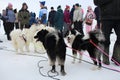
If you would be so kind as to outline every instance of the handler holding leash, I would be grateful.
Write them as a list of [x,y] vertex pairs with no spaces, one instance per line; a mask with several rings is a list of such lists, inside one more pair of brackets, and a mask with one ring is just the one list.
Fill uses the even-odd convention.
[[[115,43],[113,52],[112,59],[113,59],[119,63],[120,63],[120,0],[94,0],[94,4],[98,6],[99,8],[100,6],[101,20],[102,26],[101,28],[105,36],[105,40],[106,39],[104,43],[105,48],[105,52],[108,53],[109,56],[110,37],[110,35],[113,28],[116,34],[117,38],[117,39]],[[104,55],[103,56],[103,63],[107,65],[108,65],[110,64],[109,59],[110,58]]]

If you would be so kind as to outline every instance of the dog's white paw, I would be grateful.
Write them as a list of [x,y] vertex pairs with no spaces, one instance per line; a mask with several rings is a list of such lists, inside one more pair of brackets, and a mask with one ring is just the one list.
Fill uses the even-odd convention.
[[35,50],[34,49],[34,53],[39,53],[39,51]]
[[99,70],[101,70],[101,67],[96,68]]
[[75,61],[72,61],[72,64],[75,64]]
[[30,52],[30,50],[27,50],[27,52]]
[[79,59],[78,63],[82,63],[81,59],[80,61]]
[[98,70],[98,68],[99,67],[95,66],[90,69],[93,71]]
[[16,52],[16,54],[21,54],[18,52]]

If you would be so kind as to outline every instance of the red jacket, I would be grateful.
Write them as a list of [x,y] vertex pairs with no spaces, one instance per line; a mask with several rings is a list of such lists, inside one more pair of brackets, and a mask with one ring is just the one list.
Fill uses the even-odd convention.
[[64,22],[67,23],[71,23],[70,16],[70,12],[67,10],[65,10],[64,13]]

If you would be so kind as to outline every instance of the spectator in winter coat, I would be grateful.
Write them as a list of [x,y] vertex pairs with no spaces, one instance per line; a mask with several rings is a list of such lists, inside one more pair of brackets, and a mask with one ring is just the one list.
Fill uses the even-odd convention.
[[46,26],[47,22],[47,7],[45,7],[45,1],[41,1],[43,2],[40,2],[40,6],[41,8],[39,14],[39,19],[41,23],[41,24],[45,24]]
[[75,5],[75,10],[73,16],[74,28],[75,29],[82,34],[84,34],[83,31],[83,24],[82,26],[83,20],[83,12],[78,3],[76,4]]
[[[2,19],[2,14],[0,12],[0,19]],[[0,43],[4,42],[0,40]],[[1,27],[1,23],[0,21],[0,25]]]
[[14,9],[15,17],[15,28],[18,29],[19,29],[19,25],[18,18],[18,14],[17,9]]
[[6,10],[2,10],[1,20],[3,21],[3,25],[5,33],[6,34],[7,34],[7,30],[6,21],[7,21]]
[[63,34],[65,37],[66,32],[70,30],[71,28],[70,29],[71,21],[70,17],[70,13],[69,9],[70,11],[70,6],[66,5],[66,7],[64,11],[64,27]]
[[6,11],[6,15],[7,19],[6,24],[6,29],[7,39],[10,40],[11,40],[10,36],[10,32],[14,29],[15,15],[14,11],[13,10],[13,5],[10,3],[9,3],[7,8]]
[[37,23],[36,17],[36,14],[32,12],[30,14],[30,19],[29,24],[31,28],[31,24],[32,25]]
[[28,10],[27,11],[28,7],[26,3],[24,3],[23,2],[22,7],[18,14],[18,19],[20,23],[20,29],[22,30],[24,28],[28,28],[29,26],[30,14]]
[[54,7],[51,7],[51,11],[49,13],[48,20],[49,26],[54,27],[55,27],[55,23],[54,20],[56,12],[54,9]]
[[55,28],[61,32],[62,32],[63,28],[64,21],[64,17],[63,10],[62,10],[60,5],[59,7],[58,5],[57,10],[54,21],[55,21]]
[[[100,6],[101,20],[102,26],[101,28],[104,34],[105,38],[104,46],[105,48],[105,52],[108,53],[109,56],[110,39],[110,35],[113,28],[115,32],[117,37],[116,41],[114,45],[114,48],[112,57],[112,61],[116,64],[120,66],[120,0],[94,0],[95,6],[96,4],[99,8]],[[103,63],[107,64],[108,65],[110,64],[109,59],[109,57],[105,55],[103,55]],[[117,64],[116,62],[117,60]]]
[[75,6],[74,4],[70,12],[70,18],[73,23],[73,16],[75,8]]
[[93,19],[97,18],[96,17],[94,11],[93,11],[91,6],[88,6],[87,14],[86,14],[85,18],[86,28],[86,32],[89,33],[92,29]]

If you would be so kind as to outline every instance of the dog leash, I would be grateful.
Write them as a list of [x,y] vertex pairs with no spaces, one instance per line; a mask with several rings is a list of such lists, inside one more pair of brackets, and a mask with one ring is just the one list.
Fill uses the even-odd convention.
[[[91,57],[86,54],[82,53],[81,52],[77,50],[72,48],[73,47],[66,46],[70,49],[76,51],[80,54],[83,54],[88,57],[98,62],[99,62],[99,61]],[[119,72],[120,74],[120,70],[115,69],[110,67],[111,66],[104,65],[106,66],[102,66],[103,68],[117,72]],[[6,49],[8,47],[0,47],[0,50],[11,51],[12,52],[16,52],[14,50],[10,50]],[[22,55],[30,56],[37,57],[42,57],[38,55],[25,54],[19,54]],[[90,62],[85,60],[80,60],[87,63],[88,63],[92,65],[94,65],[94,64]],[[68,54],[66,55],[73,58],[73,56],[72,56]],[[81,59],[75,58],[79,60]],[[102,61],[101,63],[103,64]],[[41,68],[40,67],[40,69],[41,69]]]
[[[102,49],[98,46],[91,40],[89,42],[93,45],[105,55],[108,57],[110,56]],[[110,59],[113,60],[119,67],[120,65],[117,61],[112,58]]]
[[[48,58],[43,56],[31,54],[17,54],[20,55],[30,56],[37,57],[45,58],[43,59],[38,61],[37,65],[39,70],[39,74],[44,77],[46,77],[56,80],[60,80],[60,79],[55,77],[59,76],[59,73],[56,71],[54,75],[53,72],[51,76],[51,70],[47,72],[47,74],[46,75],[41,72],[43,71],[41,71],[44,67],[40,65],[42,62],[48,61]],[[4,46],[0,47],[0,50],[8,51],[12,52],[16,52],[17,51],[7,49],[7,47],[2,47]]]
[[[69,49],[71,49],[79,53],[79,54],[82,54],[92,59],[93,60],[97,61],[97,62],[104,64],[104,63],[100,62],[96,59],[89,56],[83,53],[80,52],[79,50],[73,49],[72,47],[67,46]],[[104,66],[102,66],[103,68],[109,69],[109,70],[115,71],[115,72],[119,72],[120,73],[120,70],[113,68],[107,65],[105,65],[105,67]],[[101,49],[99,46],[101,52],[104,52],[105,53],[104,50]],[[98,47],[97,45],[95,46],[98,49],[97,47]],[[94,44],[96,44],[93,42]],[[92,44],[91,42],[90,42]],[[96,46],[97,46],[97,47]],[[106,53],[107,54],[107,53]],[[109,56],[108,56],[109,57]],[[79,59],[80,60],[80,59]],[[90,62],[89,62],[90,63]]]
[[[106,65],[106,67],[104,66],[102,66],[103,68],[117,72],[119,72],[120,74],[120,70],[115,69],[110,67]],[[28,54],[19,54],[22,55],[31,56],[36,57],[40,57],[42,56]],[[12,52],[16,52],[13,50],[4,49],[7,47],[2,48],[1,46],[0,50],[11,51]],[[84,54],[82,53],[81,52],[77,50],[72,48],[72,47],[67,46],[68,48],[73,50],[79,52],[79,54]],[[94,65],[94,64],[88,61],[84,60],[81,61],[88,63],[92,65]],[[97,61],[98,63],[99,61],[93,58],[92,58],[89,56],[85,54],[84,55],[92,59]],[[72,56],[68,54],[66,55],[73,58],[73,56]],[[39,67],[39,69],[42,69],[44,67]],[[79,60],[81,59],[75,58]],[[38,63],[39,64],[41,61],[38,62]],[[99,48],[100,48],[100,47],[99,46]],[[101,61],[101,63],[102,63],[102,62]],[[58,80],[59,80],[59,79],[58,78]]]

